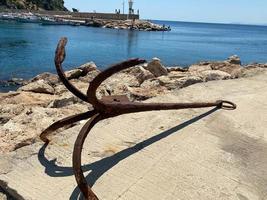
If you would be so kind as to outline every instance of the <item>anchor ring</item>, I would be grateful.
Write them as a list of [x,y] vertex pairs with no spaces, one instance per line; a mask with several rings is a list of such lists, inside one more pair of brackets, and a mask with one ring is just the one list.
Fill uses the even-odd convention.
[[238,106],[234,103],[230,101],[222,100],[220,103],[219,107],[222,109],[227,110],[235,110],[237,107]]

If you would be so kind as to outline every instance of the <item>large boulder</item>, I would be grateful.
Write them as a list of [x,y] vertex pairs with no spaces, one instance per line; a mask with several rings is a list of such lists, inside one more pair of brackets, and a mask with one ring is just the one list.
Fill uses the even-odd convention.
[[51,85],[53,86],[59,83],[59,81],[60,81],[58,76],[54,74],[47,72],[40,74],[31,79],[30,82],[35,82],[40,80],[44,80],[45,81]]
[[6,104],[2,102],[1,101],[0,110],[0,114],[1,112],[0,119],[0,125],[2,125],[6,123],[11,119],[17,115],[18,115],[23,112],[24,108],[24,106],[11,104]]
[[176,71],[171,71],[168,75],[169,78],[173,79],[177,79],[192,75],[193,74],[195,73],[186,72]]
[[203,79],[197,76],[191,75],[183,77],[176,79],[178,78],[173,78],[166,76],[162,76],[158,78],[160,82],[161,85],[165,87],[169,90],[172,90],[181,88],[185,87],[198,83],[203,82]]
[[35,81],[37,82],[32,82],[18,89],[18,91],[23,91],[39,93],[52,94],[56,93],[55,92],[54,88],[47,82],[41,79],[42,80]]
[[207,70],[209,71],[205,71],[201,72],[201,74],[203,77],[203,78],[205,81],[220,80],[230,79],[231,77],[231,75],[225,72],[218,70]]
[[168,71],[161,63],[160,59],[156,58],[153,58],[151,62],[149,62],[146,68],[144,69],[146,69],[152,73],[155,77],[159,77],[164,75],[168,75]]
[[99,72],[99,69],[98,71],[97,67],[94,62],[89,62],[87,63],[86,63],[72,70],[68,71],[65,72],[66,76],[69,80],[75,79],[79,79],[79,78],[87,76],[87,74],[89,74],[93,72]]
[[214,70],[219,70],[225,72],[229,74],[234,78],[238,77],[241,69],[242,69],[241,65],[233,64],[232,64],[227,61],[223,61],[225,62],[214,62],[210,63],[210,65],[213,71]]
[[100,72],[98,69],[94,70],[89,72],[84,76],[79,77],[79,79],[80,81],[88,83],[92,81]]
[[142,101],[159,95],[162,94],[166,93],[167,89],[165,87],[159,86],[161,87],[155,87],[150,88],[142,87],[128,87],[128,96],[130,100],[135,101]]
[[114,95],[125,95],[129,94],[128,87],[139,87],[140,85],[139,81],[137,79],[134,75],[123,72],[115,74],[112,77],[104,81],[100,86],[97,93],[97,97],[101,99],[103,96]]
[[246,66],[242,68],[240,77],[251,77],[257,75],[259,75],[265,72],[265,69],[261,67],[259,67],[256,65],[250,65]]
[[135,76],[139,83],[140,84],[141,84],[145,81],[149,79],[155,78],[155,77],[151,72],[147,70],[143,67],[142,66],[138,66],[133,68],[132,68],[126,71],[125,72],[125,73]]
[[46,94],[30,92],[12,92],[8,93],[0,94],[0,113],[10,113],[16,115],[18,115],[24,108],[29,107],[35,106],[46,107],[49,103],[52,100],[57,98],[57,96],[55,95]]
[[78,97],[71,95],[66,95],[68,96],[64,96],[56,99],[51,102],[48,107],[53,108],[60,108],[75,104],[79,102],[81,102],[81,101]]
[[188,70],[190,72],[199,72],[208,70],[212,70],[212,69],[210,65],[205,65],[198,64],[194,65],[191,65]]
[[239,57],[236,55],[232,55],[234,56],[230,56],[227,61],[231,64],[241,65],[241,61]]
[[188,70],[189,69],[185,67],[175,66],[173,67],[168,67],[167,70],[169,72],[187,72]]
[[267,63],[263,64],[264,63],[251,63],[253,64],[246,65],[245,68],[267,68]]
[[83,112],[87,106],[78,104],[74,106],[69,106],[66,108],[47,108],[37,107],[27,108],[20,114],[13,117],[6,123],[0,126],[0,153],[8,152],[21,147],[31,144],[37,140],[38,140],[40,133],[54,122],[69,116]]
[[93,62],[90,62],[86,63],[78,67],[78,69],[81,69],[82,71],[82,75],[84,76],[88,74],[88,73],[93,71],[98,70],[96,64]]
[[144,81],[141,85],[142,89],[143,88],[151,89],[156,88],[161,86],[161,84],[159,80],[155,78],[156,79],[151,79]]
[[68,80],[77,79],[83,75],[83,71],[80,69],[72,69],[74,70],[66,71],[65,74]]
[[180,83],[180,88],[186,87],[194,84],[203,82],[203,79],[197,76],[195,76],[191,75],[193,76],[184,77],[180,79],[178,79]]

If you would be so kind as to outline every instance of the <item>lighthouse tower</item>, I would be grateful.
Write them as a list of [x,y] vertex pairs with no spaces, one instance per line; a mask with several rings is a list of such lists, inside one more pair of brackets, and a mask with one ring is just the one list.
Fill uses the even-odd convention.
[[129,1],[129,15],[135,14],[134,13],[133,4],[133,0],[129,0],[128,3]]

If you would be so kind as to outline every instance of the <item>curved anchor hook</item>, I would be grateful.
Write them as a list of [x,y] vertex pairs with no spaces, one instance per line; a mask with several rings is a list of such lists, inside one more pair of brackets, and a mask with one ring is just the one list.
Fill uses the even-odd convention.
[[237,105],[229,101],[220,100],[213,102],[182,103],[146,103],[130,102],[127,96],[106,96],[99,100],[96,96],[97,89],[103,81],[118,72],[146,62],[145,60],[137,59],[132,59],[113,65],[96,76],[89,85],[87,94],[83,93],[74,86],[67,78],[62,68],[62,64],[66,56],[65,49],[67,42],[67,38],[62,38],[58,44],[55,57],[55,64],[57,72],[61,80],[67,89],[80,99],[92,105],[94,109],[81,114],[71,116],[54,123],[44,131],[42,133],[40,137],[44,142],[49,143],[48,135],[54,131],[64,126],[72,124],[79,121],[91,118],[82,128],[75,142],[73,154],[73,168],[76,181],[85,199],[90,200],[98,200],[98,198],[88,185],[83,173],[81,166],[81,158],[82,150],[85,140],[93,126],[102,120],[124,114],[139,112],[158,110],[168,110],[179,109],[194,108],[215,107],[228,110],[235,110]]

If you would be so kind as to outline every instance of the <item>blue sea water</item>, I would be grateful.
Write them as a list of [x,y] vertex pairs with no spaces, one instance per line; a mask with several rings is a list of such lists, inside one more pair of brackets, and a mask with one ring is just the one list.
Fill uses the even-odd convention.
[[38,24],[7,22],[0,22],[0,80],[5,80],[16,77],[27,79],[46,71],[51,72],[55,72],[53,61],[55,48],[58,41],[62,36],[68,37],[67,56],[65,63],[65,69],[69,69],[89,61],[93,61],[102,69],[113,63],[118,62],[131,57],[139,57],[149,60],[154,57],[159,57],[165,65],[169,66],[176,65],[186,66],[204,60],[223,60],[231,55],[236,54],[240,56],[243,63],[260,62],[267,63],[267,26],[240,25],[196,23],[160,21],[156,21],[156,23],[170,25],[173,31],[168,32],[151,32],[120,30],[104,29],[100,28],[65,26],[43,26]]

